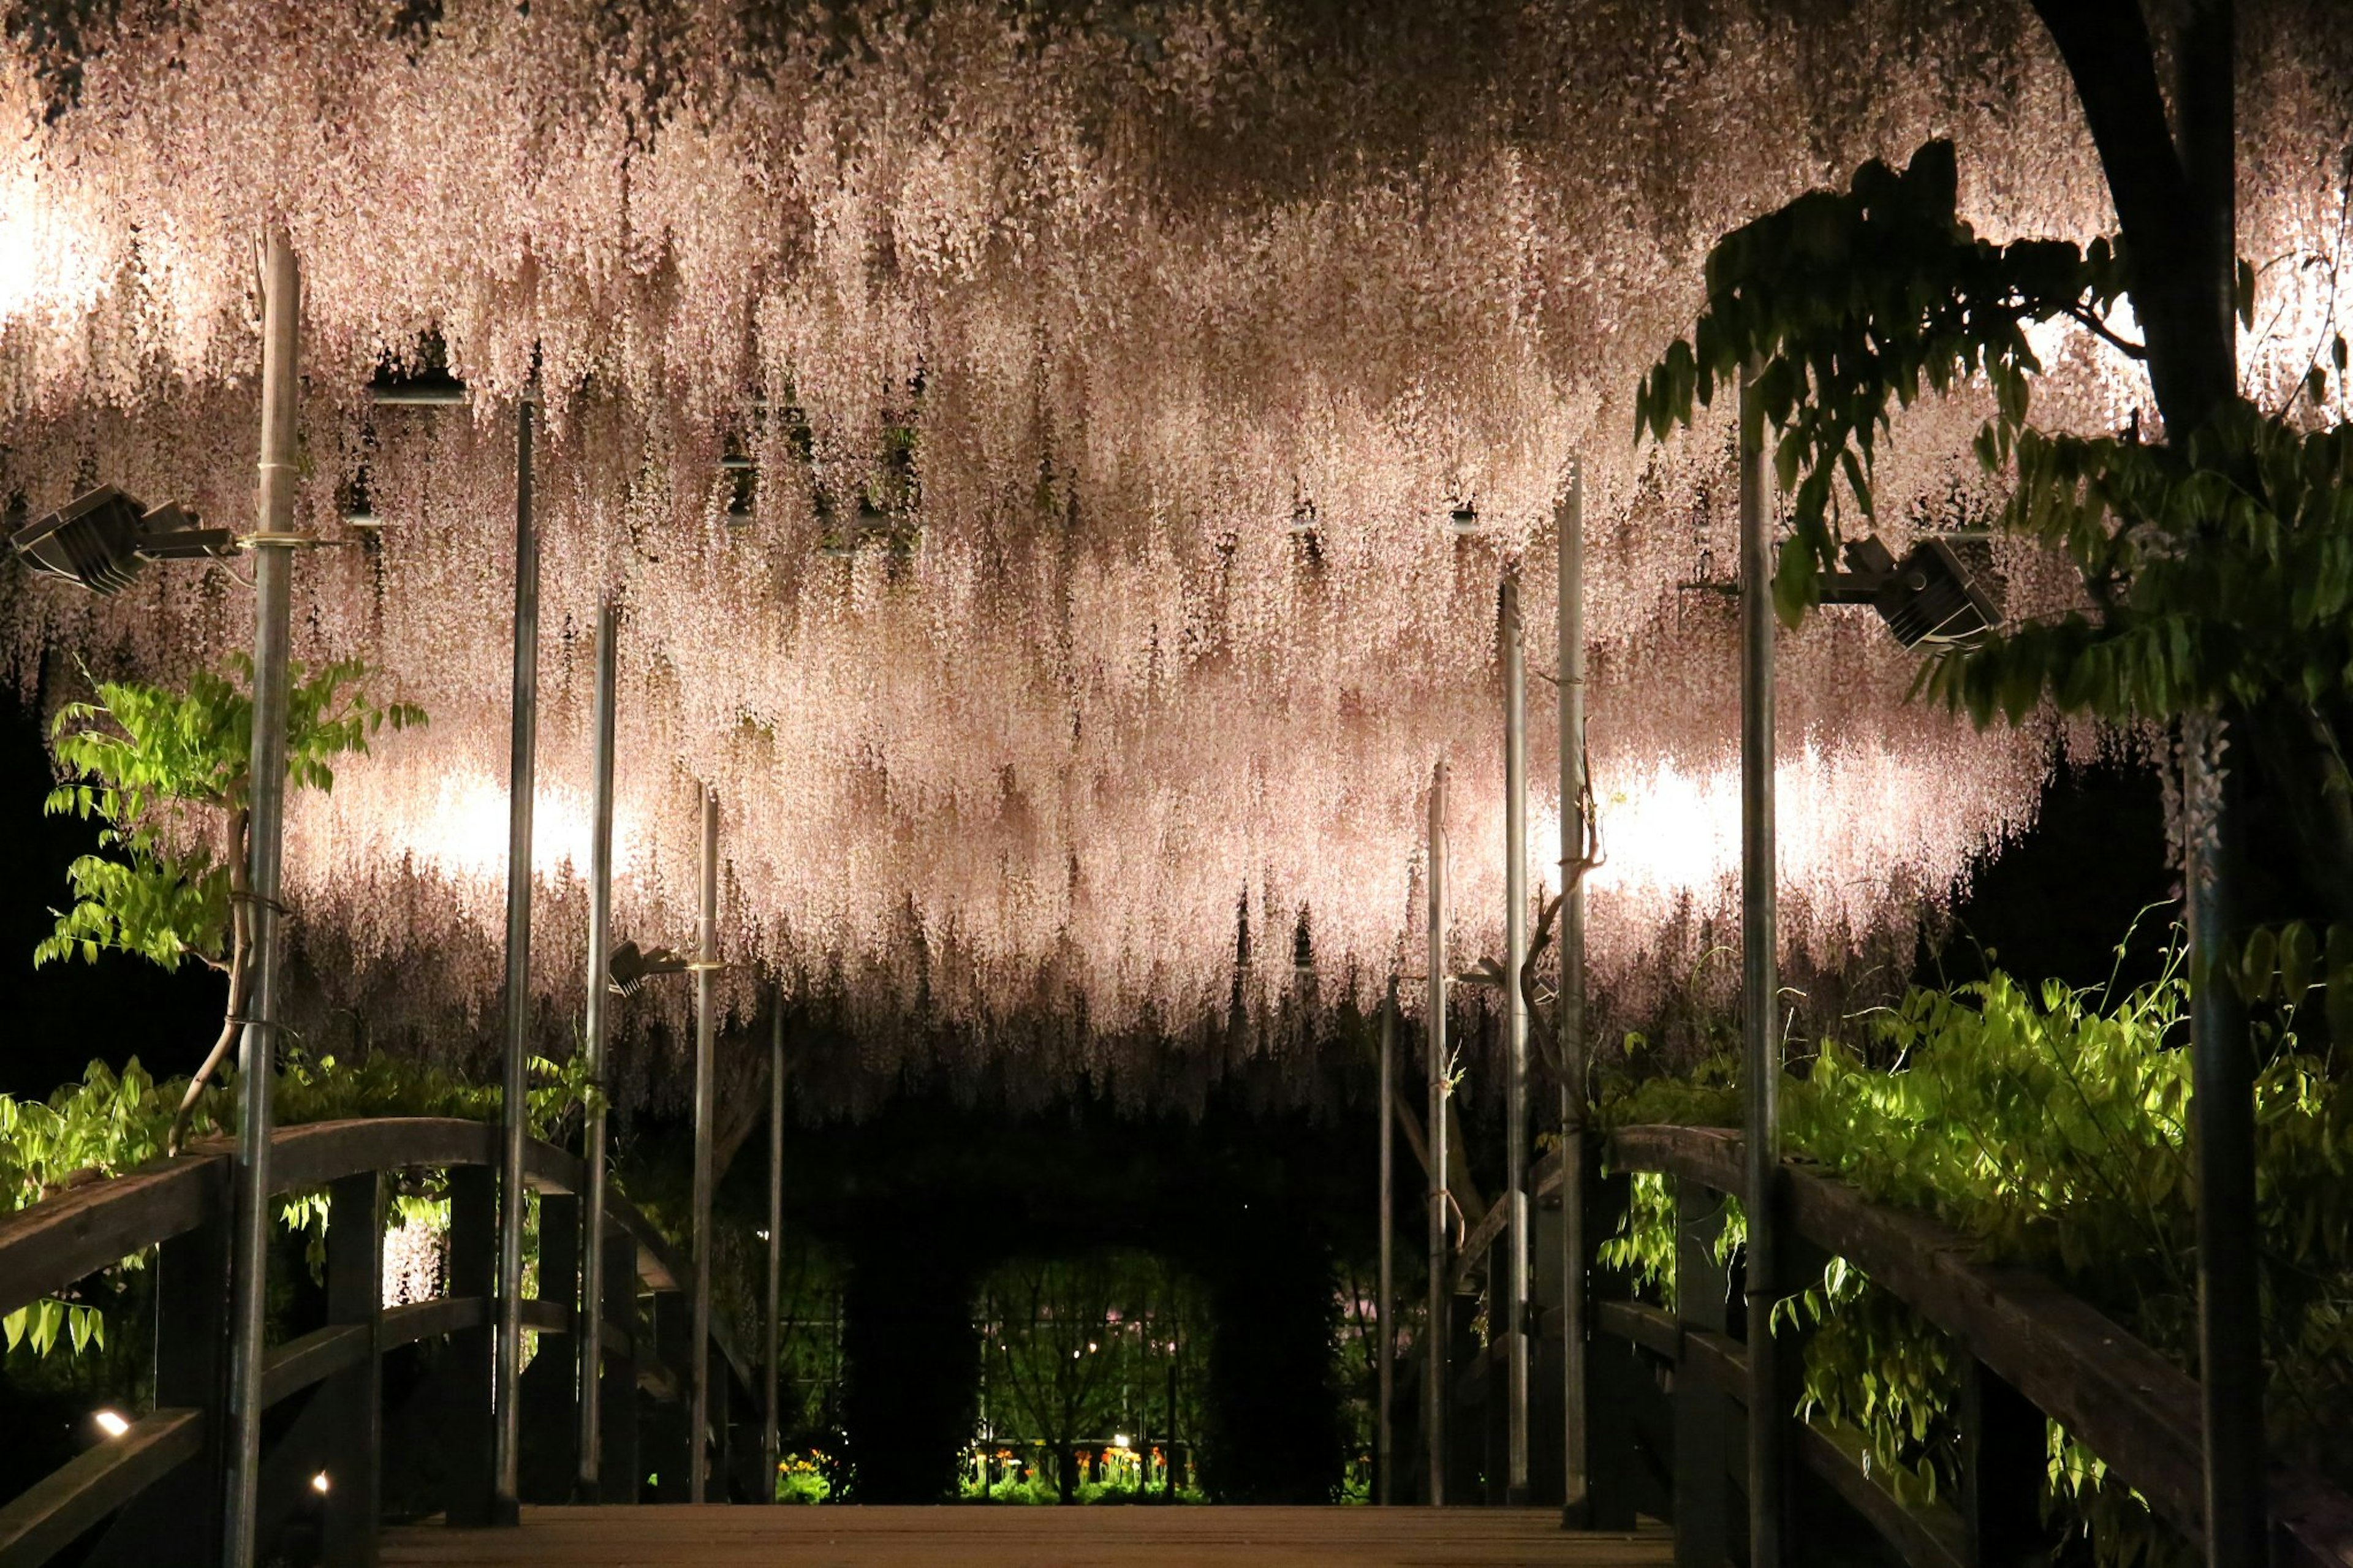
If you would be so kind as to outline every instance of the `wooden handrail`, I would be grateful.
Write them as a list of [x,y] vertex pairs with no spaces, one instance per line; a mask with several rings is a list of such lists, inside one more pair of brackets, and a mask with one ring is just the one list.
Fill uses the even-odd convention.
[[[1796,1162],[1783,1166],[1788,1221],[1802,1237],[1849,1262],[1957,1341],[2043,1413],[2058,1420],[2147,1499],[2157,1514],[2194,1541],[2203,1538],[2201,1431],[2198,1386],[2191,1377],[2085,1302],[2032,1269],[1987,1261],[1978,1243],[1927,1216],[1879,1205],[1842,1182]],[[1735,1131],[1683,1127],[1620,1129],[1611,1139],[1612,1162],[1620,1169],[1670,1174],[1715,1191],[1738,1193],[1745,1184],[1741,1136]],[[2353,1566],[2353,1500],[2318,1478],[2275,1465],[2271,1487],[2274,1518],[2306,1562],[2328,1568]]]
[[200,1450],[205,1416],[200,1409],[159,1409],[136,1421],[121,1436],[86,1451],[0,1509],[0,1564],[42,1563]]
[[[227,1221],[232,1143],[216,1138],[121,1176],[91,1183],[0,1217],[0,1313],[42,1300],[122,1259]],[[122,1436],[97,1445],[0,1508],[0,1568],[42,1563],[206,1450],[208,1415],[203,1409],[166,1409],[141,1418]],[[271,1173],[275,1194],[311,1191],[387,1171],[495,1167],[500,1158],[499,1129],[490,1124],[453,1118],[401,1117],[356,1119],[288,1126],[273,1135]],[[264,1403],[273,1405],[353,1371],[376,1354],[420,1341],[481,1330],[491,1321],[493,1302],[478,1293],[385,1308],[370,1325],[335,1321],[272,1349],[263,1370]],[[692,1278],[685,1258],[633,1204],[608,1191],[603,1224],[625,1236],[638,1282],[658,1291],[679,1291]],[[528,1186],[550,1197],[576,1195],[586,1185],[582,1163],[560,1148],[534,1140],[525,1147]],[[606,1321],[607,1347],[636,1362],[640,1380],[677,1379],[625,1322]],[[523,1301],[524,1326],[547,1332],[576,1332],[576,1311],[568,1300]],[[754,1386],[749,1363],[723,1325],[710,1337],[744,1388]]]

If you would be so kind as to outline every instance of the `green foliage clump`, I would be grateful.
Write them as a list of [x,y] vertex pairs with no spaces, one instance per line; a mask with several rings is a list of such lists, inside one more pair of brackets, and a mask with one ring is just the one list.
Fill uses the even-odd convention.
[[[47,811],[100,822],[100,853],[78,858],[67,872],[76,900],[36,950],[36,965],[75,956],[90,963],[109,950],[134,953],[172,970],[190,957],[221,969],[227,966],[239,917],[232,896],[242,875],[252,723],[250,659],[234,657],[231,676],[199,670],[182,691],[141,681],[94,681],[97,700],[65,704],[52,724],[52,748],[65,780],[47,797]],[[376,705],[364,694],[364,664],[341,659],[307,673],[299,664],[290,673],[287,764],[290,788],[332,789],[335,757],[368,752],[370,738],[388,724],[396,730],[424,722],[423,710],[406,704]]]
[[[52,745],[63,779],[45,803],[48,813],[99,822],[99,852],[77,858],[67,872],[75,900],[35,950],[35,965],[76,957],[92,963],[108,951],[132,953],[173,971],[191,958],[224,973],[228,981],[222,1028],[191,1080],[166,1133],[166,1149],[178,1149],[200,1096],[234,1044],[252,979],[254,914],[248,879],[253,714],[250,660],[238,656],[228,675],[199,670],[181,690],[140,681],[95,681],[96,700],[66,704],[52,725]],[[346,660],[289,670],[286,770],[290,788],[332,789],[333,759],[368,751],[370,739],[388,724],[396,730],[425,722],[422,710],[405,704],[377,705],[364,692],[364,665]]]
[[[2185,983],[2178,955],[2158,980],[2121,995],[2049,984],[2031,993],[2006,973],[1948,989],[1915,988],[1896,1006],[1870,1015],[1861,1049],[1826,1041],[1806,1076],[1784,1086],[1785,1142],[1876,1200],[1928,1213],[1982,1243],[1989,1256],[2041,1268],[2192,1372],[2196,1354],[2195,1225]],[[2353,1098],[2339,1063],[2303,1049],[2288,1011],[2264,1039],[2255,1097],[2269,1436],[2280,1457],[2340,1480],[2353,1478],[2353,1436],[2337,1415],[2353,1396]],[[1834,1421],[1860,1436],[1875,1472],[1908,1499],[1931,1500],[1957,1482],[1962,1354],[1943,1333],[1843,1261],[1833,1259],[1821,1280],[1777,1307],[1776,1317],[1810,1324],[1803,1413]],[[2100,1459],[2054,1422],[2050,1426],[2049,1507],[2106,1563],[2172,1563],[2184,1549]],[[1670,1183],[1637,1174],[1628,1221],[1601,1258],[1671,1300],[1675,1216]],[[1681,1105],[1726,1110],[1699,1125],[1737,1121],[1736,1065],[1717,1058],[1683,1089],[1642,1085],[1603,1105],[1614,1126],[1652,1121]]]
[[[90,1183],[124,1174],[164,1156],[181,1106],[194,1106],[189,1127],[201,1135],[228,1129],[232,1089],[222,1084],[189,1095],[187,1079],[154,1080],[134,1058],[120,1073],[94,1059],[79,1080],[63,1086],[43,1102],[0,1095],[0,1214],[11,1213]],[[313,1058],[298,1047],[287,1051],[278,1082],[274,1115],[280,1126],[372,1116],[436,1116],[490,1121],[501,1115],[501,1088],[473,1084],[441,1068],[378,1053],[349,1065],[330,1055]],[[25,1342],[41,1357],[63,1343],[78,1353],[105,1347],[104,1308],[89,1281],[62,1296],[46,1298],[0,1318],[8,1351]],[[576,1056],[565,1064],[533,1057],[527,1114],[533,1137],[559,1138],[596,1092]],[[322,1193],[295,1193],[280,1199],[280,1220],[295,1231],[309,1231],[315,1264],[330,1215]],[[429,1192],[402,1194],[396,1203],[403,1221],[446,1225],[446,1203]],[[132,1255],[107,1272],[115,1277],[144,1268],[144,1255]]]

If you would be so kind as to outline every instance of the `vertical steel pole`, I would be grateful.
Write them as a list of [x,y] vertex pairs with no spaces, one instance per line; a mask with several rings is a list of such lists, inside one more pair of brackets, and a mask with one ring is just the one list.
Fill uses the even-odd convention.
[[717,927],[718,797],[707,784],[702,792],[702,847],[699,937],[696,964],[692,1214],[693,1295],[692,1299],[690,1502],[705,1501],[710,1413],[710,1344],[712,1322],[712,1222],[713,1172],[715,999]]
[[1432,1507],[1443,1504],[1450,1278],[1447,1222],[1447,1100],[1451,1089],[1447,1032],[1449,902],[1447,885],[1446,799],[1448,767],[1442,759],[1434,765],[1429,811],[1426,1037],[1428,1088],[1426,1142],[1429,1150],[1427,1318],[1424,1333],[1423,1421],[1427,1453],[1427,1500]]
[[1555,514],[1558,531],[1558,708],[1562,900],[1558,913],[1560,969],[1558,1012],[1560,1057],[1566,1072],[1561,1090],[1563,1326],[1564,1525],[1583,1529],[1591,1523],[1588,1393],[1588,1280],[1584,1173],[1586,1170],[1585,900],[1582,876],[1586,849],[1585,682],[1582,482],[1581,463],[1572,467],[1568,489]]
[[588,1084],[594,1097],[584,1116],[583,1155],[585,1173],[582,1292],[580,1312],[577,1497],[584,1503],[601,1500],[601,1352],[604,1302],[607,1129],[603,1090],[608,1026],[607,954],[609,947],[616,733],[617,604],[608,595],[600,607],[596,637],[593,716],[593,823],[589,856],[589,902],[583,1047]]
[[527,388],[516,409],[516,527],[505,988],[504,1087],[500,1196],[498,1280],[499,1314],[495,1344],[492,1521],[512,1524],[519,1518],[520,1435],[518,1400],[522,1355],[522,1246],[525,1216],[524,1153],[528,1132],[529,991],[538,658],[538,543],[533,518],[533,390]]
[[262,1380],[271,1214],[269,1161],[273,1110],[280,875],[286,768],[290,580],[297,458],[300,281],[289,235],[274,226],[265,237],[262,409],[258,491],[257,600],[253,662],[248,857],[252,976],[239,1046],[234,1287],[224,1545],[228,1568],[252,1568],[259,1555]]
[[1768,1320],[1778,1280],[1778,1083],[1782,1070],[1778,1021],[1777,864],[1775,797],[1773,540],[1764,486],[1762,409],[1752,372],[1743,375],[1740,404],[1739,488],[1742,563],[1743,963],[1746,1094],[1746,1248],[1745,1270],[1749,1370],[1747,1461],[1751,1568],[1780,1568],[1783,1559],[1785,1436],[1792,1412],[1782,1407],[1778,1357]]
[[1524,636],[1516,574],[1504,578],[1501,597],[1501,637],[1504,677],[1506,966],[1504,979],[1507,1047],[1506,1126],[1507,1277],[1503,1293],[1507,1352],[1507,1504],[1525,1506],[1529,1491],[1529,1348],[1527,1310],[1529,1240],[1526,1169],[1528,1135],[1526,1006],[1521,982],[1527,953],[1527,830],[1526,718]]
[[764,1363],[766,1393],[764,1414],[763,1452],[766,1479],[760,1501],[774,1502],[780,1441],[780,1303],[785,1140],[785,1035],[783,997],[780,986],[774,996],[770,1060],[770,1146],[767,1224],[768,1233],[765,1306],[765,1326]]
[[1377,1381],[1376,1436],[1377,1503],[1386,1507],[1393,1502],[1393,1409],[1396,1336],[1393,1256],[1394,1128],[1394,1079],[1398,1026],[1397,980],[1392,975],[1382,1011],[1378,1073],[1378,1146]]

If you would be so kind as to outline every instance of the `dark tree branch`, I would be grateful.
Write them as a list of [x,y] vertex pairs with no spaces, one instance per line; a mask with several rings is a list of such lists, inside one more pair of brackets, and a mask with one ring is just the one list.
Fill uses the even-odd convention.
[[[2200,426],[2236,393],[2230,276],[2229,216],[2214,210],[2215,196],[2228,186],[2228,172],[2216,175],[2216,76],[2227,78],[2232,60],[2226,44],[2215,58],[2185,68],[2193,158],[2186,164],[2168,123],[2150,35],[2138,0],[2033,0],[2071,74],[2103,165],[2118,219],[2137,313],[2145,331],[2149,374],[2171,439]],[[2227,172],[2230,89],[2226,79],[2219,88],[2223,132],[2221,162]],[[2215,25],[2203,16],[2184,32],[2184,49],[2214,43],[2198,31]]]

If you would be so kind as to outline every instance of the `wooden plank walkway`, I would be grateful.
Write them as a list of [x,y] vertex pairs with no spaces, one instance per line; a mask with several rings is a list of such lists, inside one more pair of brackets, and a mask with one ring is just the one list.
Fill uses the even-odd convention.
[[1550,1510],[1155,1507],[756,1507],[711,1505],[526,1509],[519,1531],[459,1531],[431,1524],[389,1530],[384,1540],[383,1568],[906,1568],[929,1563],[967,1568],[1663,1568],[1672,1560],[1670,1536],[1654,1529],[1637,1537],[1574,1535],[1559,1529],[1557,1513]]

